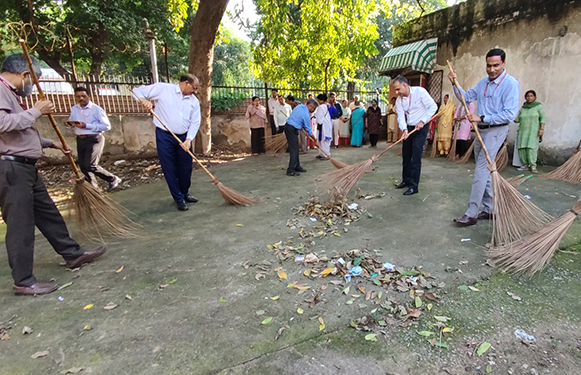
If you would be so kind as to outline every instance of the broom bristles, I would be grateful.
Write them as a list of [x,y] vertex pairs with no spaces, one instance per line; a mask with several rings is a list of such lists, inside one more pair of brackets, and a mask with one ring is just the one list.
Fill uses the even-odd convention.
[[102,241],[103,237],[113,236],[116,237],[137,237],[136,232],[140,226],[134,222],[125,215],[121,206],[110,198],[101,195],[99,191],[86,181],[82,180],[78,180],[74,185],[72,202],[75,215],[78,226],[82,234],[87,238]]
[[216,186],[223,197],[226,201],[234,205],[244,206],[248,206],[259,203],[260,201],[256,199],[247,197],[238,192],[233,189],[226,186],[218,180],[216,179],[212,181]]
[[549,179],[565,181],[575,183],[581,183],[581,152],[577,152],[570,157],[565,163],[550,173],[549,174],[541,175],[541,177]]
[[495,159],[496,165],[499,172],[503,170],[508,164],[509,159],[508,156],[508,152],[506,144],[507,143],[503,143],[503,145],[500,150],[499,150]]
[[516,188],[529,179],[533,177],[533,175],[528,175],[521,174],[521,175],[510,178],[509,177],[506,181],[511,185]]
[[492,242],[493,246],[500,246],[514,242],[539,229],[544,225],[551,221],[553,217],[535,205],[528,199],[527,199],[502,177],[493,163],[489,168],[492,172],[492,190],[495,195],[493,198],[493,231]]
[[429,157],[430,158],[432,159],[436,157],[437,153],[437,129],[435,129],[433,137],[432,144]]
[[265,148],[268,152],[279,153],[285,152],[288,146],[286,136],[284,133],[282,133],[273,136],[266,140],[265,144]]
[[468,149],[465,153],[456,163],[461,164],[463,164],[467,162],[470,158],[474,150],[474,146],[476,141],[477,140],[473,141]]
[[320,185],[328,191],[329,191],[333,200],[340,200],[344,198],[357,183],[366,172],[373,162],[373,159],[368,159],[359,163],[340,169],[322,175]]
[[518,241],[502,246],[491,248],[487,254],[491,265],[505,272],[521,274],[522,273],[533,274],[543,270],[548,263],[559,246],[559,244],[574,220],[581,211],[581,200],[578,200],[571,210],[528,236]]
[[349,165],[333,158],[330,158],[330,161],[333,166],[338,169],[342,169],[348,166]]

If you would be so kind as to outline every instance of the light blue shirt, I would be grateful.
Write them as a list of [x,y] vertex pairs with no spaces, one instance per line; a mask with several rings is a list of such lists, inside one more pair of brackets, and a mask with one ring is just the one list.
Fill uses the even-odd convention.
[[91,135],[98,134],[110,130],[111,126],[105,111],[102,108],[90,101],[89,102],[86,107],[82,108],[78,103],[71,108],[71,113],[69,117],[69,121],[75,121],[84,122],[87,126],[84,128],[73,127],[74,131],[77,135]]
[[288,124],[294,127],[299,130],[302,128],[306,129],[308,134],[312,136],[313,135],[311,127],[311,117],[309,109],[306,105],[301,104],[296,107],[291,113],[286,122]]
[[425,88],[417,86],[410,86],[410,94],[406,97],[398,96],[396,100],[396,109],[399,128],[403,131],[407,130],[407,126],[414,126],[421,122],[426,124],[437,111],[437,105]]
[[[178,84],[174,84],[159,82],[143,87],[135,88],[134,91],[137,96],[148,100],[155,101],[155,112],[167,127],[174,133],[178,135],[187,134],[187,139],[193,140],[197,134],[200,124],[201,118],[199,100],[193,95],[183,95],[183,94]],[[162,124],[154,117],[153,121],[156,126],[162,130],[166,130]]]
[[[467,103],[477,101],[477,115],[482,118],[484,116],[483,122],[488,123],[492,125],[507,124],[513,121],[517,116],[519,109],[519,98],[520,86],[518,81],[505,71],[493,81],[486,77],[479,81],[475,87],[467,91],[461,88],[462,93]],[[461,100],[460,92],[454,86],[454,91],[459,100]]]

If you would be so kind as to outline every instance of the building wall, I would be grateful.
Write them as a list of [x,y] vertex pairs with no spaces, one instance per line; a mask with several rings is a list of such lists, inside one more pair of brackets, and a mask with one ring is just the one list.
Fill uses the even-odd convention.
[[[543,0],[470,0],[464,3],[426,16],[403,25],[394,35],[394,45],[406,44],[416,40],[438,36],[437,70],[443,70],[447,76],[446,60],[450,60],[457,72],[459,81],[465,89],[472,87],[485,75],[485,56],[488,50],[495,47],[502,48],[507,53],[506,70],[520,81],[520,99],[524,103],[524,93],[531,89],[537,91],[538,99],[544,105],[547,117],[545,134],[539,148],[539,157],[551,164],[560,164],[570,156],[581,138],[581,92],[581,1]],[[510,127],[509,144],[513,143],[518,125],[513,123]],[[443,94],[452,92],[452,87],[448,79],[444,79]]]

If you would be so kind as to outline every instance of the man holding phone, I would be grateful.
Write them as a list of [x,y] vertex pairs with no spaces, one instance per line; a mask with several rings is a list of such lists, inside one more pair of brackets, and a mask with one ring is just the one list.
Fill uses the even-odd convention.
[[70,116],[67,125],[73,128],[77,136],[77,144],[78,162],[86,180],[96,187],[98,187],[96,176],[104,180],[108,183],[107,191],[111,191],[117,187],[122,180],[98,165],[103,151],[105,139],[102,133],[110,129],[111,125],[104,110],[90,100],[87,89],[83,87],[77,87],[74,91],[75,100],[77,104],[72,107]]

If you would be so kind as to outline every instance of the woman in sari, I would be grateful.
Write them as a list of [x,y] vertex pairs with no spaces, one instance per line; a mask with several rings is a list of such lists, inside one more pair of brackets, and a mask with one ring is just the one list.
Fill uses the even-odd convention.
[[522,165],[518,170],[527,170],[529,167],[532,173],[537,173],[537,155],[540,138],[544,134],[544,130],[546,119],[544,109],[541,103],[536,101],[536,94],[534,90],[530,90],[525,93],[525,102],[521,108],[514,122],[519,124],[517,143],[519,157]]
[[362,143],[364,135],[363,136],[364,126],[364,116],[366,112],[364,109],[359,106],[355,106],[352,112],[351,117],[351,124],[352,128],[351,133],[351,145],[354,147],[360,147]]

